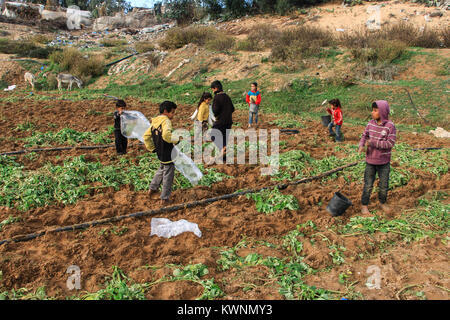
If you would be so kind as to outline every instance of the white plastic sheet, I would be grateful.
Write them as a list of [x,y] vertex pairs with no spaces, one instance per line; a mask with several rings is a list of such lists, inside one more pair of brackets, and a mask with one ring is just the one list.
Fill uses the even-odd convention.
[[124,136],[128,138],[134,138],[138,139],[142,142],[144,142],[143,138],[144,134],[151,125],[147,118],[139,111],[124,111],[121,116],[121,131]]
[[202,172],[198,168],[192,160],[183,153],[175,146],[173,154],[176,154],[176,158],[174,160],[175,168],[181,173],[189,180],[191,184],[196,185],[200,181],[203,176]]
[[169,238],[173,237],[185,232],[193,232],[197,237],[201,237],[202,234],[197,224],[188,221],[183,219],[176,221],[172,222],[171,220],[164,218],[152,218],[151,223],[151,231],[150,236],[155,235],[162,237]]
[[[121,131],[124,136],[128,138],[136,138],[143,142],[144,142],[143,137],[146,131],[151,125],[147,118],[139,111],[124,111],[121,116]],[[172,160],[174,160],[175,168],[189,180],[191,184],[196,185],[203,176],[202,172],[198,168],[192,160],[183,153],[175,146],[172,155]]]

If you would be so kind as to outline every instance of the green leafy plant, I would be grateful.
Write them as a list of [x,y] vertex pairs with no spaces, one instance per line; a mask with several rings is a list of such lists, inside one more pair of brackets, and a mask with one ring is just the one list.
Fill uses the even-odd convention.
[[255,201],[256,209],[259,212],[266,213],[271,213],[276,211],[285,209],[292,210],[299,210],[298,200],[292,195],[284,195],[277,189],[266,189],[258,193],[254,193],[245,196],[249,199],[250,198]]

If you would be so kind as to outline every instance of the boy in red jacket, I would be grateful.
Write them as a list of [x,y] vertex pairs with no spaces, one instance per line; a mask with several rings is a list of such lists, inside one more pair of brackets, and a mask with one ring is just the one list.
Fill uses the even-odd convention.
[[[343,117],[341,109],[341,105],[339,99],[333,99],[328,102],[331,106],[331,110],[327,107],[327,112],[332,115],[332,120],[329,124],[328,127],[330,135],[331,136],[335,136],[337,142],[341,142],[342,138],[341,127],[343,123]],[[336,128],[336,133],[331,129],[335,126]]]
[[396,141],[396,128],[393,122],[388,119],[390,110],[388,102],[384,100],[377,100],[372,105],[372,119],[368,124],[361,138],[359,145],[359,152],[363,152],[367,143],[366,160],[366,166],[364,176],[364,187],[361,200],[362,206],[361,210],[362,214],[369,214],[368,206],[370,197],[377,172],[379,179],[379,192],[378,197],[383,211],[389,214],[390,208],[386,205],[389,182],[391,151]]
[[252,126],[253,118],[256,126],[258,122],[258,112],[261,101],[261,95],[257,88],[257,84],[258,83],[254,82],[252,83],[251,84],[251,90],[247,93],[246,97],[246,101],[249,105],[249,122],[248,126],[249,128]]

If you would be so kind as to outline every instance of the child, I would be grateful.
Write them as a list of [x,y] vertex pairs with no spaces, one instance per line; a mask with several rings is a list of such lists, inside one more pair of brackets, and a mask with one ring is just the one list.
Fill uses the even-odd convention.
[[251,85],[251,91],[248,92],[246,96],[246,101],[249,105],[249,121],[248,128],[252,127],[253,118],[256,126],[257,125],[258,119],[258,114],[259,106],[261,102],[261,95],[259,91],[257,89],[257,84],[258,83],[254,82]]
[[[332,115],[333,119],[332,120],[329,124],[328,127],[330,135],[331,136],[335,136],[337,142],[341,142],[342,138],[341,127],[343,123],[343,117],[341,109],[341,105],[339,99],[333,99],[328,102],[331,106],[331,110],[327,107],[327,112]],[[335,126],[336,128],[336,133],[331,129]]]
[[161,204],[166,205],[170,203],[169,199],[172,189],[175,167],[172,158],[172,152],[174,145],[178,143],[180,139],[172,139],[172,125],[171,120],[173,119],[177,105],[170,101],[165,101],[159,105],[160,116],[152,119],[150,128],[144,133],[144,142],[147,149],[151,152],[156,152],[161,163],[150,185],[149,196],[151,196],[156,193],[162,182]]
[[116,151],[118,155],[122,155],[126,154],[127,150],[127,138],[122,135],[121,130],[121,123],[120,116],[123,112],[126,107],[126,104],[124,100],[117,100],[116,102],[116,106],[117,110],[114,113],[114,129],[115,141]]
[[378,173],[379,181],[379,192],[378,197],[383,211],[389,213],[390,209],[386,204],[389,180],[391,152],[396,140],[396,128],[392,121],[388,120],[390,109],[387,101],[383,100],[378,100],[372,104],[372,119],[368,124],[361,138],[359,145],[359,152],[363,152],[365,144],[367,144],[366,159],[366,166],[364,176],[364,187],[361,201],[362,205],[361,212],[364,214],[369,214],[368,205],[374,182],[376,173]]
[[197,125],[201,125],[202,129],[202,133],[208,129],[209,109],[209,105],[212,100],[212,96],[210,92],[203,92],[203,93],[200,100],[198,104],[198,112],[196,120],[195,120]]

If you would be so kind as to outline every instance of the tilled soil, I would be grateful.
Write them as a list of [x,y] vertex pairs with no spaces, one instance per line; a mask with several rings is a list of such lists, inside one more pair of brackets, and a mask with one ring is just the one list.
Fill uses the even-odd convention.
[[[267,269],[257,265],[241,275],[235,271],[221,272],[217,270],[220,247],[234,247],[243,237],[276,242],[299,224],[312,220],[321,231],[360,215],[359,207],[362,185],[359,180],[347,182],[342,176],[332,181],[324,182],[317,181],[288,187],[281,193],[294,195],[300,204],[300,210],[283,210],[267,215],[257,212],[253,201],[242,196],[197,207],[154,216],[175,220],[184,219],[198,224],[202,234],[201,239],[189,232],[169,239],[149,235],[151,217],[128,219],[109,225],[103,225],[79,231],[48,234],[30,241],[0,245],[0,269],[3,273],[2,285],[6,289],[46,287],[47,295],[61,298],[74,295],[66,286],[68,265],[76,265],[81,268],[82,290],[92,292],[101,289],[106,275],[110,275],[113,265],[118,266],[134,280],[140,283],[154,281],[173,272],[164,265],[204,263],[225,294],[224,299],[283,299],[276,284],[264,285],[264,279],[268,280]],[[365,237],[341,237],[328,230],[323,233],[333,242],[345,245],[347,258],[369,251],[374,255],[371,259],[355,260],[329,272],[306,277],[307,284],[339,291],[342,287],[337,280],[340,272],[351,270],[358,281],[354,288],[368,299],[395,299],[400,289],[419,282],[428,299],[448,299],[448,293],[437,287],[449,288],[447,268],[448,264],[448,247],[439,239],[429,239],[416,243],[400,245],[385,253]],[[70,206],[52,205],[21,213],[14,209],[0,208],[0,221],[11,215],[21,217],[23,221],[2,227],[0,234],[2,239],[46,229],[159,208],[159,201],[148,197],[145,192],[137,192],[123,185],[119,191],[109,190],[94,193]],[[102,100],[82,102],[56,101],[16,103],[7,103],[1,106],[2,114],[0,129],[7,139],[2,142],[1,152],[22,149],[21,143],[15,140],[27,134],[14,131],[15,127],[26,119],[36,124],[39,131],[47,131],[48,122],[56,124],[55,131],[67,127],[82,131],[100,131],[112,124],[112,117],[105,114],[114,110],[114,103]],[[212,167],[234,177],[207,187],[198,186],[187,190],[173,191],[174,204],[180,204],[233,192],[240,189],[253,188],[276,184],[270,177],[262,176],[258,165],[213,165]],[[434,175],[414,170],[417,177],[410,180],[408,184],[389,192],[389,202],[393,209],[388,218],[398,217],[404,210],[416,208],[417,199],[431,190],[449,190],[450,175],[446,174],[437,179]],[[304,126],[297,135],[279,135],[287,145],[281,152],[296,149],[304,150],[318,159],[332,155],[345,158],[345,154],[334,151],[335,144],[329,139],[326,129],[317,121],[298,119]],[[65,158],[85,154],[92,160],[108,164],[116,161],[115,149],[111,148],[91,151],[78,150],[38,153],[38,158],[32,161],[23,156],[16,157],[30,171],[47,162],[61,163]],[[157,283],[145,295],[150,299],[194,299],[201,295],[202,285],[188,281]],[[302,254],[309,265],[318,269],[326,267],[330,262],[329,248],[323,243],[313,247],[305,240]],[[449,141],[424,134],[413,135],[399,131],[398,140],[416,147],[449,147]],[[341,190],[355,205],[350,207],[342,217],[333,219],[325,209],[334,192]],[[367,267],[374,264],[382,267],[383,285],[381,290],[369,290],[365,285]],[[181,106],[177,112],[173,127],[181,127],[191,122],[188,118],[194,110],[194,106]],[[357,144],[364,127],[344,126],[346,144]],[[156,113],[157,106],[130,99],[130,109],[140,110],[149,118]],[[270,121],[281,116],[263,114],[261,128],[276,128]],[[123,235],[101,234],[102,229],[114,227],[128,228]],[[133,158],[147,151],[135,143],[126,157]],[[245,127],[247,122],[247,112],[237,109],[235,119]],[[242,290],[242,283],[260,280],[261,286],[254,290]],[[282,252],[266,248],[260,253],[266,256],[284,256]],[[92,108],[104,114],[89,115],[83,110]],[[376,194],[373,193],[370,209],[376,209]],[[142,267],[146,265],[161,267],[156,270]],[[244,257],[251,251],[239,253]],[[412,298],[403,294],[400,298]]]

